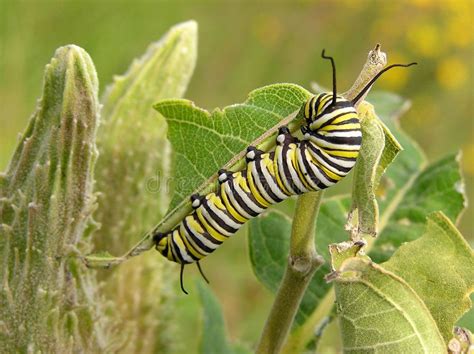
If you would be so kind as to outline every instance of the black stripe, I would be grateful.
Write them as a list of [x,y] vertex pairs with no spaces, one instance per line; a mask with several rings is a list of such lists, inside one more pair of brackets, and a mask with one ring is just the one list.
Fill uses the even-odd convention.
[[356,124],[360,123],[359,119],[357,118],[351,118],[335,124],[332,125],[338,126],[340,125],[351,124]]
[[327,142],[332,144],[343,145],[355,145],[353,146],[361,145],[362,141],[362,139],[359,135],[359,137],[330,137],[316,133],[315,132],[314,136]]
[[[233,176],[232,175],[229,179],[229,185],[232,195],[237,202],[244,211],[251,216],[254,217],[258,216],[259,214],[253,211],[243,200],[237,192],[233,184],[234,180]],[[229,198],[229,202],[231,202],[231,198]]]
[[196,212],[194,212],[193,215],[194,219],[201,227],[204,231],[205,232],[200,234],[211,242],[218,245],[222,244],[224,242],[215,238],[210,234],[209,234],[207,230],[201,222]]
[[309,147],[311,150],[313,152],[319,157],[323,160],[329,165],[333,167],[342,172],[344,172],[348,173],[352,168],[343,167],[343,166],[336,164],[338,163],[333,162],[323,155],[318,147],[314,143],[310,142],[307,143],[309,143]]
[[[210,217],[223,229],[228,232],[233,234],[237,232],[238,230],[226,224],[224,220],[223,220],[213,211],[209,205],[209,199],[208,201],[207,199],[203,201],[203,205],[204,209],[208,212]],[[228,236],[224,235],[222,235],[226,237]]]
[[[184,239],[186,238],[186,235],[182,234],[181,234],[179,226],[177,227],[177,231],[180,236],[184,246],[186,254],[194,260],[196,261],[201,259],[200,258],[192,254],[192,253],[189,249],[189,248]],[[197,249],[196,251],[199,253],[199,252]],[[176,250],[179,252],[179,249]],[[190,246],[192,247],[192,243]],[[190,263],[189,261],[188,263]]]
[[[323,176],[329,181],[335,183],[339,182],[338,181],[333,179],[327,175],[324,171],[319,165],[318,163],[313,163],[312,165],[314,165]],[[307,142],[307,144],[312,144],[311,142]],[[317,162],[317,160],[315,161]]]
[[194,243],[205,252],[210,253],[214,251],[214,249],[210,248],[203,243],[202,242],[200,239],[195,236],[188,224],[186,218],[187,220],[187,216],[183,221],[183,225],[187,233]]
[[[247,174],[249,170],[250,172],[250,177],[255,187],[262,198],[266,201],[271,204],[275,204],[275,200],[268,200],[266,196],[262,194],[262,191],[258,184],[257,185],[254,175],[253,170],[249,165],[248,167]],[[257,168],[257,164],[259,168],[260,166],[260,164],[255,161],[254,160],[255,168]],[[262,186],[264,189],[265,191],[265,185],[266,187],[267,183],[263,183]],[[260,178],[262,175],[261,173],[258,177]],[[258,175],[258,170],[257,173]],[[249,169],[250,167],[250,171]]]
[[309,107],[308,112],[308,116],[304,118],[308,118],[307,119],[312,117],[313,111],[313,103],[315,99],[315,96],[313,96],[307,103],[307,104]]
[[170,238],[172,242],[171,243],[172,247],[171,248],[172,253],[175,259],[175,262],[183,264],[185,264],[190,263],[183,259],[181,253],[179,252],[179,248],[176,243],[173,237],[173,233],[175,229],[174,228],[171,232],[171,236]]
[[[250,193],[245,193],[247,192],[243,191],[253,202],[258,207],[264,209],[266,209],[266,206],[260,203],[256,198],[252,192],[250,187],[247,182],[248,188],[249,186]],[[247,170],[244,170],[240,173],[242,173],[242,175],[245,179],[247,181]]]
[[[288,160],[287,153],[289,149],[290,151],[289,145],[285,144],[282,148],[282,160],[284,175],[287,181],[291,188],[292,189],[294,190],[296,194],[301,194],[303,193],[295,184],[291,175],[291,172],[288,165]],[[279,162],[281,161],[277,161],[277,163]],[[292,167],[294,168],[293,164]],[[295,173],[297,173],[296,170]]]
[[307,160],[305,152],[308,142],[304,141],[300,143],[300,147],[302,156],[302,160],[306,170],[307,174],[313,182],[315,184],[321,189],[323,189],[327,188],[327,186],[319,180],[319,179],[313,172],[310,166],[310,162]]
[[[274,193],[271,189],[267,180],[262,170],[260,163],[263,159],[261,160],[255,161],[256,165],[255,164],[258,175],[260,183],[261,181],[262,186],[269,196],[269,197],[273,199],[273,203],[271,204],[275,204],[280,202],[284,199],[281,199],[277,196]],[[269,171],[269,174],[277,188],[279,188],[277,183],[275,179],[271,174]],[[252,176],[254,178],[253,173]]]

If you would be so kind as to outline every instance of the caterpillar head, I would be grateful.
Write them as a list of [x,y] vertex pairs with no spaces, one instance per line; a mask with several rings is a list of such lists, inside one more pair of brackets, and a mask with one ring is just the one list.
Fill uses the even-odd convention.
[[167,257],[168,253],[168,239],[167,234],[161,233],[156,233],[153,237],[153,241],[155,245],[156,250],[164,256]]
[[348,108],[346,109],[354,108],[351,102],[338,94],[334,103],[334,97],[333,93],[329,92],[327,93],[322,93],[316,96],[311,97],[304,105],[304,117],[306,121],[309,126],[316,122],[318,120],[324,120],[324,117],[339,109]]
[[[382,74],[395,67],[407,67],[418,64],[416,63],[404,64],[393,64],[385,68],[372,78],[362,90],[352,100],[348,100],[337,94],[336,83],[336,70],[335,63],[333,58],[325,55],[325,50],[322,51],[322,58],[327,59],[331,61],[333,78],[333,88],[332,92],[324,93],[311,97],[302,108],[308,127],[313,130],[317,128],[326,121],[338,113],[332,113],[337,110],[342,109],[345,111],[352,111],[356,112],[354,107],[363,99],[369,89]],[[380,48],[378,44],[376,48]],[[319,125],[317,121],[321,122]]]

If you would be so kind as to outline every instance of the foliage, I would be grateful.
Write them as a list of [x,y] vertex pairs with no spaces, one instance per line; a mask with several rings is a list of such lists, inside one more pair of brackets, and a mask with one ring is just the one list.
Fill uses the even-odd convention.
[[[173,351],[173,300],[168,263],[153,253],[137,257],[114,270],[98,273],[84,267],[117,264],[152,247],[149,235],[122,258],[99,253],[79,261],[94,248],[114,253],[129,249],[136,237],[162,218],[159,228],[167,229],[190,211],[189,196],[195,192],[205,193],[215,188],[215,172],[223,166],[234,171],[243,167],[243,153],[249,144],[267,151],[273,148],[276,128],[285,124],[296,134],[301,123],[300,106],[312,93],[295,84],[273,84],[252,91],[245,102],[209,112],[180,97],[185,91],[195,66],[197,33],[194,21],[173,27],[161,41],[152,45],[141,59],[135,61],[124,76],[116,78],[102,100],[102,125],[96,136],[99,109],[97,77],[91,59],[76,45],[60,48],[46,70],[43,96],[5,174],[0,175],[0,250],[3,254],[0,333],[0,343],[10,351],[77,351],[160,352]],[[345,351],[385,350],[419,352],[442,352],[468,330],[452,331],[456,322],[472,306],[468,295],[474,291],[474,254],[454,224],[466,206],[458,155],[451,155],[429,164],[420,148],[399,129],[396,119],[407,110],[409,103],[392,94],[375,94],[358,107],[365,139],[353,175],[352,198],[344,194],[322,200],[322,193],[306,194],[284,211],[272,209],[250,222],[248,233],[249,255],[255,275],[277,297],[256,351],[264,352],[265,342],[284,342],[285,334],[273,330],[294,323],[282,352],[293,353],[317,348],[319,338],[330,321],[336,317]],[[249,353],[248,347],[229,341],[219,301],[201,281],[197,288],[204,314],[199,346],[201,353]],[[311,266],[301,273],[297,268],[309,260]],[[150,105],[159,100],[154,107],[164,117],[157,117]],[[171,142],[175,163],[171,173]],[[95,165],[98,148],[101,156]],[[167,183],[174,176],[172,187]]]

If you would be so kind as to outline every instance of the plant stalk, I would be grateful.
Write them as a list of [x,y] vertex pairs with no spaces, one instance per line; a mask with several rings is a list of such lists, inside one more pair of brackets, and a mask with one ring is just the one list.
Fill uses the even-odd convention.
[[290,329],[303,296],[309,283],[317,269],[324,263],[324,259],[316,252],[314,237],[315,233],[315,221],[317,217],[323,194],[323,191],[319,191],[305,194],[299,197],[297,202],[290,241],[290,252],[287,267],[265,326],[255,353],[278,353],[283,345]]

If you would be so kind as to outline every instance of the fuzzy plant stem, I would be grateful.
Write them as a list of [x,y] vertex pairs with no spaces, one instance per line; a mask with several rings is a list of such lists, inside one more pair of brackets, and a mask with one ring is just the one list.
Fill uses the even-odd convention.
[[324,263],[324,259],[316,252],[314,239],[315,231],[315,221],[317,217],[322,198],[323,192],[317,192],[307,193],[299,197],[297,202],[294,220],[292,226],[292,230],[290,242],[290,252],[287,267],[265,326],[256,351],[258,353],[278,353],[282,346],[290,329],[302,298],[311,279],[318,268]]

